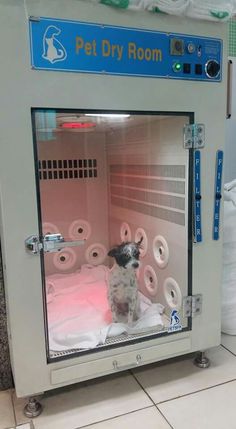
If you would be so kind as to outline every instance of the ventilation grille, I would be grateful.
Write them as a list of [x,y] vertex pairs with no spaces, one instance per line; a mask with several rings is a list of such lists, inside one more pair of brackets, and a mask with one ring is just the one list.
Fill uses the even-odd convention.
[[127,175],[140,175],[145,177],[149,176],[177,178],[185,178],[185,165],[129,165],[111,165],[110,168],[111,173],[116,174]]
[[147,215],[161,219],[184,226],[185,222],[186,203],[185,196],[186,191],[185,174],[185,165],[110,165],[110,179],[111,201],[113,205],[132,210]]
[[97,178],[97,159],[78,159],[68,160],[62,159],[64,160],[42,160],[38,161],[38,165],[39,175],[40,180],[51,180],[78,179],[82,179]]

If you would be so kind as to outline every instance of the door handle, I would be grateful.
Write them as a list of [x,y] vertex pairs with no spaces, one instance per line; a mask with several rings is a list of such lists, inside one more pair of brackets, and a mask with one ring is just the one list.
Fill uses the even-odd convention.
[[142,361],[141,355],[138,354],[136,357],[136,361],[127,365],[119,365],[119,364],[116,359],[115,361],[114,359],[113,364],[113,369],[118,371],[122,371],[137,367],[137,366],[141,364],[141,359]]
[[46,234],[41,240],[38,235],[33,235],[29,237],[25,240],[25,248],[27,252],[27,253],[34,254],[38,254],[42,251],[48,253],[56,252],[59,251],[64,248],[69,247],[75,247],[80,246],[85,244],[86,240],[69,241],[65,241],[63,236],[59,233],[57,234]]

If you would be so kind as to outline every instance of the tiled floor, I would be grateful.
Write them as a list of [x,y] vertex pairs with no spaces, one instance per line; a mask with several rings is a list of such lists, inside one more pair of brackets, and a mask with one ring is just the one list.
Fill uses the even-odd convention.
[[236,413],[235,409],[236,387],[236,337],[222,335],[222,346],[211,350],[207,353],[211,361],[211,366],[207,369],[203,370],[194,366],[190,357],[180,358],[141,368],[138,370],[87,382],[45,394],[41,401],[44,408],[43,413],[30,424],[22,412],[25,401],[16,399],[13,391],[0,392],[0,429],[12,429],[17,425],[17,429],[74,429],[86,427],[88,429],[129,429],[133,426],[137,429],[223,429],[221,428],[236,429]]

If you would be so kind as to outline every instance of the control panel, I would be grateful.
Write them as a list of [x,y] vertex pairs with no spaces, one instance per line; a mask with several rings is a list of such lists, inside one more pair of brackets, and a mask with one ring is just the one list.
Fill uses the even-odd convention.
[[169,77],[184,79],[210,81],[221,81],[222,77],[222,41],[219,39],[215,39],[175,34],[169,34]]
[[[222,40],[215,38],[200,36],[131,28],[56,19],[30,17],[31,65],[33,70],[48,70],[121,75],[146,77],[214,82],[220,82],[222,78]],[[57,29],[56,37],[52,36],[50,32],[52,28]],[[52,44],[50,50],[46,41],[49,38]]]

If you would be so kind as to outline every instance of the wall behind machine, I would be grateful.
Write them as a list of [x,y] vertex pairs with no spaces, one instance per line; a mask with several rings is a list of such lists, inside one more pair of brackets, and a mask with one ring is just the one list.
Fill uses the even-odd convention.
[[[188,161],[186,153],[183,149],[182,136],[184,124],[188,123],[188,117],[154,117],[143,124],[120,131],[113,132],[107,139],[108,168],[110,183],[110,231],[111,243],[115,244],[120,242],[123,230],[127,235],[127,240],[137,240],[143,236],[143,241],[141,255],[141,267],[139,271],[139,286],[141,291],[154,302],[159,302],[169,309],[172,305],[172,301],[178,299],[180,304],[182,293],[187,295],[187,242],[188,184]],[[170,290],[174,296],[171,296],[166,281],[168,277],[174,285]],[[180,267],[177,271],[176,266]]]
[[[107,189],[104,138],[102,133],[83,133],[63,132],[57,134],[55,140],[44,142],[40,140],[38,147],[41,205],[43,234],[60,232],[66,241],[86,239],[85,245],[69,249],[65,249],[57,254],[47,254],[45,258],[47,275],[59,272],[72,272],[85,263],[96,263],[96,259],[93,255],[97,254],[98,263],[105,259],[99,254],[103,252],[106,256],[107,242]],[[73,253],[68,254],[69,250]]]

